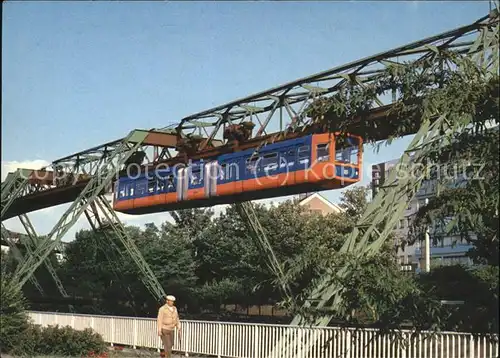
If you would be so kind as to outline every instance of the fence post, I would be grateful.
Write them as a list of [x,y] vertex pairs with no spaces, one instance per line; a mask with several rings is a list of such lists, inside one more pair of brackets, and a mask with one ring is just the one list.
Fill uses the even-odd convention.
[[[183,336],[182,336],[185,343],[185,353],[189,353],[190,351],[190,337],[191,339],[190,328],[192,326],[190,326],[187,321],[183,329]],[[187,330],[186,328],[187,326]]]
[[137,329],[138,322],[136,318],[134,318],[133,323],[133,329],[134,333],[133,338],[133,349],[136,349],[137,343],[138,327]]
[[260,354],[259,349],[260,345],[259,340],[260,336],[259,335],[259,326],[255,325],[254,328],[254,358],[260,358]]
[[111,347],[115,346],[114,345],[115,335],[115,321],[113,317],[111,317]]
[[217,356],[219,358],[221,358],[222,348],[222,327],[221,323],[217,323],[217,352],[216,350]]

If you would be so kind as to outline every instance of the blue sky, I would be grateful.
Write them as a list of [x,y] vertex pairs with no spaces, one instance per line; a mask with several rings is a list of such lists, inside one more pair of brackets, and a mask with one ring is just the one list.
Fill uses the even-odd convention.
[[[46,162],[123,136],[134,128],[162,127],[177,122],[184,116],[320,71],[469,23],[486,14],[488,10],[488,2],[473,1],[469,2],[333,2],[7,2],[3,3],[2,94],[2,168]],[[365,152],[365,183],[368,179],[370,165],[398,157],[409,142],[407,137],[375,154],[370,149]],[[55,222],[47,223],[47,213],[34,213],[32,219],[40,224],[40,231],[48,231]],[[325,195],[333,201],[338,200],[338,192]],[[48,211],[55,215],[63,209],[56,208]],[[151,221],[148,216],[140,221]]]

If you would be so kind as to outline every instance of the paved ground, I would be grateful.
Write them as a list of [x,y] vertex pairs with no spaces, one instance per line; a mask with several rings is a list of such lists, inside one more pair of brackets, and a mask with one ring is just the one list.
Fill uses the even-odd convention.
[[[136,358],[140,357],[145,358],[152,358],[154,357],[159,358],[161,354],[155,351],[147,350],[141,350],[127,349],[127,348],[122,351],[118,351],[110,350],[109,358]],[[185,358],[185,354],[173,354],[172,358]],[[0,357],[3,358],[18,358],[13,356],[5,354],[1,354]],[[37,356],[34,358],[60,358],[57,356]],[[202,356],[193,355],[189,354],[189,358],[202,358]]]
[[[152,357],[158,358],[160,357],[160,353],[153,350],[145,350],[125,348],[121,351],[110,351],[111,354],[108,356],[111,358],[123,358],[130,357],[154,358]],[[184,358],[186,357],[184,353],[174,353],[172,358]],[[202,358],[202,356],[189,354],[188,357],[191,358]]]

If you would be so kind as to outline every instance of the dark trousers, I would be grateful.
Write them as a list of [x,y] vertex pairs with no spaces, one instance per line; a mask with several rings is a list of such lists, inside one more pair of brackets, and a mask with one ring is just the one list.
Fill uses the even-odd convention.
[[171,356],[174,343],[174,330],[170,330],[162,329],[162,332],[161,339],[163,343],[166,357],[170,357]]

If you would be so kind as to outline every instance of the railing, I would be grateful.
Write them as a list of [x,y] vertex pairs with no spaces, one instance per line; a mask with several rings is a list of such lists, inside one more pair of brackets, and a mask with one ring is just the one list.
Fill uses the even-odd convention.
[[[182,320],[182,340],[175,338],[174,351],[185,353],[222,357],[247,358],[272,358],[274,345],[285,335],[292,341],[300,340],[312,347],[309,354],[295,355],[306,358],[459,358],[495,358],[499,355],[498,334],[493,337],[495,341],[485,336],[474,336],[467,333],[445,332],[435,334],[427,333],[413,334],[409,331],[404,331],[399,334],[381,335],[375,329],[364,329],[360,330],[330,327],[319,327],[307,328],[284,325],[253,324]],[[102,336],[105,341],[111,344],[129,346],[135,348],[143,348],[162,349],[161,342],[156,333],[156,319],[141,318],[52,313],[42,312],[28,312],[34,323],[44,326],[52,325],[69,326],[80,330],[91,328]],[[290,352],[284,352],[286,356],[295,356]]]

